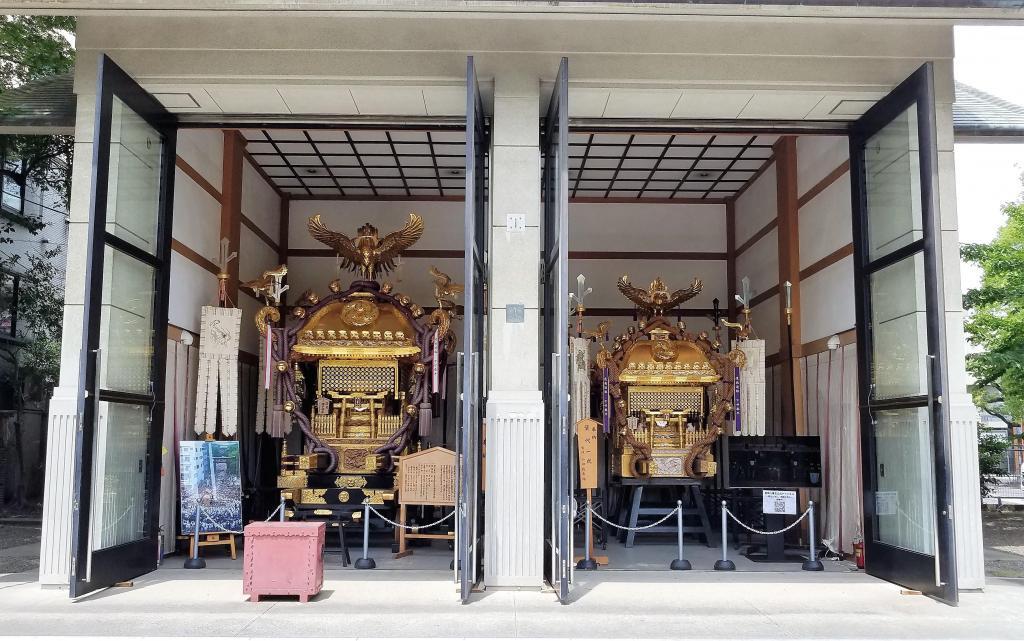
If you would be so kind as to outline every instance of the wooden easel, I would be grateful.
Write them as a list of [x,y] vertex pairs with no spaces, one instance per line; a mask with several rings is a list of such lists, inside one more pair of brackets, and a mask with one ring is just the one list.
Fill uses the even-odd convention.
[[[200,533],[198,547],[215,546],[220,545],[229,546],[232,561],[237,559],[236,536],[234,533]],[[189,557],[195,556],[195,535],[179,535],[176,539],[189,541]]]
[[[596,420],[587,418],[578,421],[576,425],[580,482],[580,487],[586,489],[587,504],[591,504],[593,491],[598,485],[597,477],[598,441],[597,432],[599,424]],[[590,558],[600,565],[608,565],[608,557],[604,555],[594,555],[594,543],[595,537],[592,529],[590,539]],[[585,556],[579,555],[573,559],[577,562]]]

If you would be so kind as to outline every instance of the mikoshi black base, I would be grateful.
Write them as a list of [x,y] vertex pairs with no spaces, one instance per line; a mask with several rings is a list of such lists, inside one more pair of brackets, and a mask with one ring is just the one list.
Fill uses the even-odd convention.
[[692,565],[688,560],[684,559],[676,559],[671,562],[670,567],[671,570],[692,570]]
[[819,560],[813,560],[807,559],[802,565],[802,570],[807,571],[823,571],[824,569],[822,562]]
[[355,561],[354,566],[355,569],[365,570],[366,569],[372,569],[376,568],[376,564],[373,558],[360,558]]
[[581,570],[594,570],[598,569],[598,564],[593,558],[589,559],[583,558],[578,561],[576,565],[576,569]]
[[734,571],[736,567],[733,561],[726,559],[717,560],[714,566],[714,570],[719,571]]
[[206,562],[204,559],[196,557],[190,557],[184,562],[183,569],[204,569],[206,566]]

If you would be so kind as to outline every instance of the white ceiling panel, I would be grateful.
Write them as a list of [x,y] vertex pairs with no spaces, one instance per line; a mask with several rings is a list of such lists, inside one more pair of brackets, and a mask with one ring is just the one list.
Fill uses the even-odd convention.
[[818,103],[824,98],[824,94],[820,92],[797,92],[766,91],[762,92],[756,92],[738,116],[739,118],[750,119],[800,120],[805,119]]
[[360,114],[369,115],[390,115],[394,116],[413,115],[426,116],[427,112],[422,87],[412,87],[352,86],[351,92],[357,108]]
[[681,91],[673,89],[646,89],[642,90],[626,89],[612,89],[605,109],[604,118],[666,118],[670,117],[680,97]]
[[571,117],[586,118],[598,118],[605,116],[605,109],[609,99],[610,91],[605,89],[577,88],[569,87],[569,112]]
[[427,114],[431,116],[464,116],[466,104],[466,87],[461,86],[446,86],[424,87],[422,91]]
[[731,119],[737,117],[753,96],[753,92],[723,92],[688,90],[683,92],[671,114],[671,118],[718,119]]
[[278,91],[290,111],[295,114],[346,115],[353,115],[358,113],[356,106],[348,86],[334,85],[286,85],[278,87]]
[[864,113],[886,94],[882,93],[858,92],[849,94],[828,94],[808,113],[808,118],[827,120],[854,120]]
[[220,107],[201,85],[159,84],[146,83],[142,86],[149,92],[166,108],[170,111],[178,113],[203,112],[217,113],[221,111]]
[[224,113],[286,114],[290,113],[285,102],[274,86],[270,85],[206,85],[205,89]]

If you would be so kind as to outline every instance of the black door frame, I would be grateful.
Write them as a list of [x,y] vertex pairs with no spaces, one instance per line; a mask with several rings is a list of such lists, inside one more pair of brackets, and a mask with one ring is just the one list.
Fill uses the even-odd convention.
[[458,556],[457,570],[461,601],[466,604],[481,575],[483,556],[479,547],[483,539],[483,514],[480,487],[481,481],[482,441],[480,434],[486,401],[484,336],[486,306],[487,256],[486,157],[489,147],[488,132],[473,57],[467,59],[466,142],[465,208],[464,227],[465,239],[463,353],[459,355],[458,375],[460,380],[458,442],[459,471]]
[[544,282],[543,331],[545,434],[548,445],[545,449],[545,527],[547,547],[544,551],[545,576],[562,603],[567,603],[572,571],[572,493],[573,471],[568,410],[568,324],[568,59],[562,57],[542,131],[542,176],[544,232],[543,277]]
[[[164,107],[106,55],[101,53],[98,66],[97,105],[94,129],[90,214],[86,260],[83,345],[80,357],[79,393],[72,512],[70,594],[74,597],[139,576],[156,568],[159,540],[159,493],[164,404],[167,324],[177,120]],[[93,467],[98,406],[101,401],[151,406],[150,427],[146,446],[145,481],[151,490],[145,505],[144,538],[94,552],[90,550]],[[99,342],[104,264],[105,246],[111,247],[155,269],[153,322],[152,391],[148,395],[98,389]],[[156,253],[150,254],[105,230],[107,208],[113,100],[115,96],[161,135],[161,180],[157,220]]]
[[[957,603],[957,590],[949,420],[943,400],[947,382],[941,254],[938,247],[941,241],[937,197],[937,153],[933,70],[930,62],[922,66],[853,124],[850,133],[851,192],[853,201],[853,224],[858,356],[858,390],[860,406],[863,482],[863,516],[866,564],[868,573],[898,584],[916,589],[949,603]],[[908,408],[928,408],[930,418],[936,506],[936,544],[934,556],[892,546],[876,541],[875,491],[876,446],[873,429],[873,416],[876,411]],[[877,401],[873,400],[870,275],[919,253],[924,256],[927,342],[929,357],[927,394]],[[871,259],[869,253],[866,178],[863,152],[868,139],[909,108],[916,108],[917,116],[923,237],[882,257]]]

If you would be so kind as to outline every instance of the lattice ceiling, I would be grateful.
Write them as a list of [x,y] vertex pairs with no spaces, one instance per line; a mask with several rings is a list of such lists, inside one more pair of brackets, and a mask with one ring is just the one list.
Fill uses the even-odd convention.
[[330,129],[288,130],[267,129],[263,130],[244,130],[248,152],[280,190],[300,198],[447,197],[462,198],[464,194],[465,163],[464,134],[461,130],[404,130]]
[[772,156],[772,147],[778,135],[692,134],[573,132],[570,136],[570,197],[601,198],[676,199],[724,199],[735,195],[762,167]]
[[[243,131],[249,154],[281,191],[298,198],[462,198],[464,194],[464,133],[457,129],[416,130],[350,129],[315,129],[303,130],[265,129]],[[570,134],[569,161],[570,198],[673,199],[719,200],[732,197],[770,160],[777,135],[727,134],[676,134],[637,132],[575,131]]]

